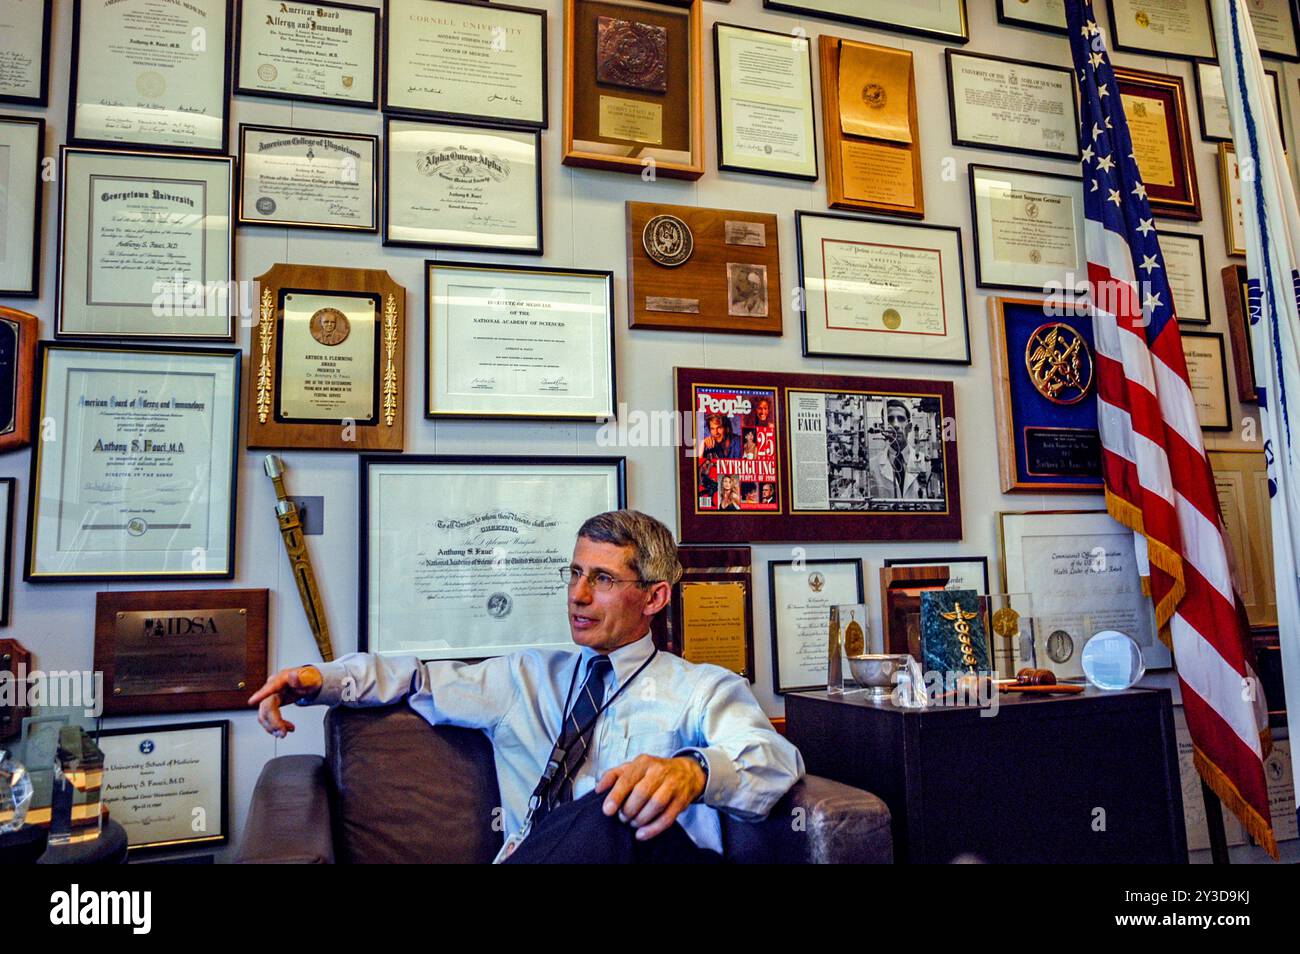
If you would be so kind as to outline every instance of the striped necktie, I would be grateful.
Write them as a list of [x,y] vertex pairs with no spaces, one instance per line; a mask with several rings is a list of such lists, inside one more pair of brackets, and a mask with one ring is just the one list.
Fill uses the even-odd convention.
[[563,729],[548,761],[559,763],[551,782],[543,794],[533,818],[534,825],[557,805],[573,800],[573,776],[586,758],[605,691],[605,675],[612,671],[612,663],[606,655],[595,655],[589,662],[585,681],[564,723]]

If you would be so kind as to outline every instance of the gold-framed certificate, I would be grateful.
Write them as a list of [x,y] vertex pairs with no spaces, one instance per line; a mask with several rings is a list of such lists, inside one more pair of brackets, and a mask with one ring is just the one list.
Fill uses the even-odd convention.
[[1115,50],[1190,59],[1217,57],[1207,0],[1107,0]]
[[74,5],[71,82],[67,141],[80,145],[139,146],[155,149],[223,153],[227,150],[230,79],[229,45],[231,14],[230,0],[186,0],[182,3],[159,0],[82,0]]
[[1230,255],[1245,257],[1246,253],[1245,207],[1243,203],[1240,166],[1233,142],[1220,142],[1218,148],[1218,166],[1222,217],[1226,252]]
[[0,6],[0,102],[45,107],[48,101],[48,68],[53,0],[6,0]]
[[1027,61],[947,49],[946,59],[953,144],[1073,160],[1079,157],[1079,124],[1073,77],[1069,69],[1040,65]]
[[378,106],[380,14],[377,9],[342,3],[316,2],[287,2],[283,0],[240,0],[235,22],[235,94],[368,108]]
[[1025,289],[1044,293],[1072,289],[1087,276],[1083,230],[1083,187],[1080,178],[973,164],[969,167],[978,287]]
[[233,340],[233,160],[229,157],[169,154],[65,147],[61,148],[60,249],[55,335],[61,338],[107,336],[111,337]]
[[367,232],[378,231],[377,178],[378,136],[241,124],[239,128],[239,224]]

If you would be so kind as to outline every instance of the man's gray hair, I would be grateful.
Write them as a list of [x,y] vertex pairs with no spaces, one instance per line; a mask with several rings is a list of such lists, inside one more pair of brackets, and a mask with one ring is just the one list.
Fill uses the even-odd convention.
[[666,582],[673,585],[681,578],[682,570],[672,533],[662,522],[640,511],[625,509],[600,513],[586,520],[578,532],[577,536],[594,542],[633,547],[631,566],[640,580],[647,582]]

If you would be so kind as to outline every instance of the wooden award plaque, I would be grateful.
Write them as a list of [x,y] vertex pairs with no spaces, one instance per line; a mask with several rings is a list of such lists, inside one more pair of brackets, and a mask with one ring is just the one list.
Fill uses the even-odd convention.
[[886,654],[909,654],[921,661],[920,628],[921,593],[930,590],[943,590],[949,579],[949,568],[945,565],[905,566],[882,567],[880,571],[881,604]]
[[27,446],[30,442],[31,406],[36,346],[38,335],[38,319],[30,314],[0,306],[0,454]]

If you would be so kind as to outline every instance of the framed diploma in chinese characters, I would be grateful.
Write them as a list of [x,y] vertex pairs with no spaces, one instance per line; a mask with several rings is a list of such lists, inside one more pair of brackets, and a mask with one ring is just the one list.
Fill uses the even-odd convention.
[[1239,164],[1233,143],[1224,141],[1218,145],[1218,167],[1221,204],[1226,252],[1231,255],[1246,256],[1246,240],[1245,217]]
[[233,577],[240,358],[239,349],[183,349],[41,342],[38,351],[38,420],[50,422],[60,440],[36,442],[32,456],[24,579],[30,582],[59,581],[229,579]]
[[113,337],[233,340],[233,258],[234,166],[232,158],[65,148],[61,151],[60,248],[55,336],[62,338],[106,336]]
[[384,0],[384,107],[385,112],[424,115],[445,120],[514,128],[539,129],[547,127],[547,40],[545,11],[474,0]]
[[695,180],[704,173],[701,0],[679,0],[673,5],[643,0],[565,0],[565,92],[564,164],[640,174],[649,167],[659,176]]
[[870,27],[964,43],[968,40],[965,0],[935,0],[923,3],[910,3],[905,0],[874,0],[870,3],[864,3],[860,0],[763,0],[765,8],[818,17]]
[[426,417],[487,417],[580,420],[596,421],[614,417],[615,408],[613,273],[609,271],[499,266],[452,262],[426,262]]
[[162,3],[157,0],[80,0],[74,5],[71,84],[68,123],[68,142],[81,145],[132,146],[193,152],[226,153],[230,83],[229,42],[232,0],[187,0],[183,3]]
[[39,321],[36,316],[0,306],[0,453],[25,447],[31,442],[31,402]]
[[[41,243],[40,238],[42,195],[41,162],[44,149],[45,124],[43,119],[0,115],[0,297],[37,297],[39,289]],[[0,59],[0,75],[3,75],[3,59]]]
[[[1218,64],[1198,61],[1195,65],[1194,74],[1198,96],[1200,124],[1202,140],[1219,142],[1232,142],[1232,133],[1221,68]],[[1280,106],[1281,100],[1278,73],[1274,70],[1264,70],[1270,82],[1267,87],[1269,97],[1277,115],[1278,127],[1285,148],[1285,126]]]
[[1210,315],[1203,240],[1199,234],[1174,233],[1159,231],[1158,239],[1172,296],[1172,302],[1177,320],[1185,324],[1206,325],[1210,323]]
[[1221,271],[1221,281],[1224,292],[1228,326],[1233,355],[1237,393],[1240,403],[1258,403],[1258,396],[1254,369],[1251,325],[1257,321],[1260,306],[1257,283],[1254,303],[1250,299],[1250,289],[1246,267],[1239,265],[1227,265]]
[[385,192],[383,241],[385,245],[452,248],[542,255],[543,249],[540,133],[535,131],[492,129],[386,118],[384,148]]
[[1222,334],[1184,331],[1180,334],[1186,359],[1188,379],[1202,430],[1222,432],[1233,430],[1224,339]]
[[0,6],[0,102],[43,107],[48,103],[48,68],[53,0],[5,0]]
[[1200,221],[1202,216],[1182,77],[1116,67],[1114,72],[1130,133],[1133,151],[1152,212],[1160,216]]
[[810,180],[819,177],[812,86],[811,41],[805,36],[761,30],[717,22],[713,25],[719,169]]
[[826,151],[828,204],[832,207],[920,218],[925,214],[920,159],[920,135],[916,107],[916,90],[911,51],[880,46],[824,35],[818,37],[823,123]]
[[248,447],[296,447],[350,451],[403,450],[405,291],[383,270],[278,264],[256,279],[260,291],[259,322],[253,336],[247,399]]
[[1096,364],[1091,319],[1086,310],[1058,300],[990,298],[990,339],[994,368],[994,405],[1002,492],[1102,492],[1102,449],[1098,426],[1095,382]]
[[1037,667],[1050,669],[1060,678],[1082,678],[1081,653],[1089,637],[1102,630],[1116,630],[1130,636],[1139,646],[1148,669],[1169,668],[1172,655],[1157,636],[1151,598],[1144,594],[1134,547],[1134,533],[1103,511],[1043,511],[1028,513],[1003,512],[998,514],[1002,561],[1002,592],[1032,594]]
[[1206,455],[1213,471],[1219,504],[1241,586],[1241,595],[1251,627],[1277,626],[1278,616],[1273,559],[1270,492],[1265,451],[1210,451]]
[[1070,275],[1076,279],[1087,274],[1083,233],[1083,196],[1081,180],[1076,177],[971,164],[969,170],[976,255],[976,284],[981,287],[1019,289],[1042,292],[1064,288]]
[[970,354],[964,291],[964,269],[959,230],[954,227],[904,224],[845,215],[796,212],[796,231],[799,245],[800,287],[804,290],[803,353],[807,356],[873,358],[969,364]]
[[1107,0],[1115,49],[1121,51],[1192,59],[1197,58],[1216,59],[1216,50],[1207,0]]
[[997,0],[997,16],[999,23],[1063,35],[1067,33],[1067,27],[1063,0]]
[[827,684],[831,608],[838,605],[864,604],[864,592],[861,561],[857,559],[774,561],[768,563],[770,620],[772,644],[773,688],[776,693],[824,689]]
[[652,622],[656,645],[691,662],[716,665],[754,681],[754,671],[751,550],[747,547],[682,546],[677,552],[684,574],[674,587],[668,612],[658,614]]
[[637,202],[627,202],[629,325],[634,328],[776,335],[783,333],[778,220],[774,214]]
[[1079,124],[1074,82],[1070,69],[949,49],[946,56],[953,144],[1037,155],[1058,159],[1077,160],[1079,156]]
[[907,539],[956,540],[962,538],[953,389],[950,382],[683,368],[675,369],[678,413],[694,427],[694,441],[684,444],[678,455],[679,534],[688,543],[778,542],[812,539],[843,541]]
[[236,18],[235,93],[243,95],[375,109],[378,102],[380,11],[350,4],[323,2],[288,2],[284,0],[240,0]]
[[625,458],[619,457],[408,456],[394,458],[360,457],[359,649],[382,655],[414,655],[424,659],[464,659],[488,657],[531,648],[561,649],[573,647],[565,607],[567,573],[578,529],[589,516],[625,506]]
[[377,194],[378,136],[336,133],[313,130],[241,125],[239,129],[240,186],[239,193],[239,224],[368,232],[377,232]]

